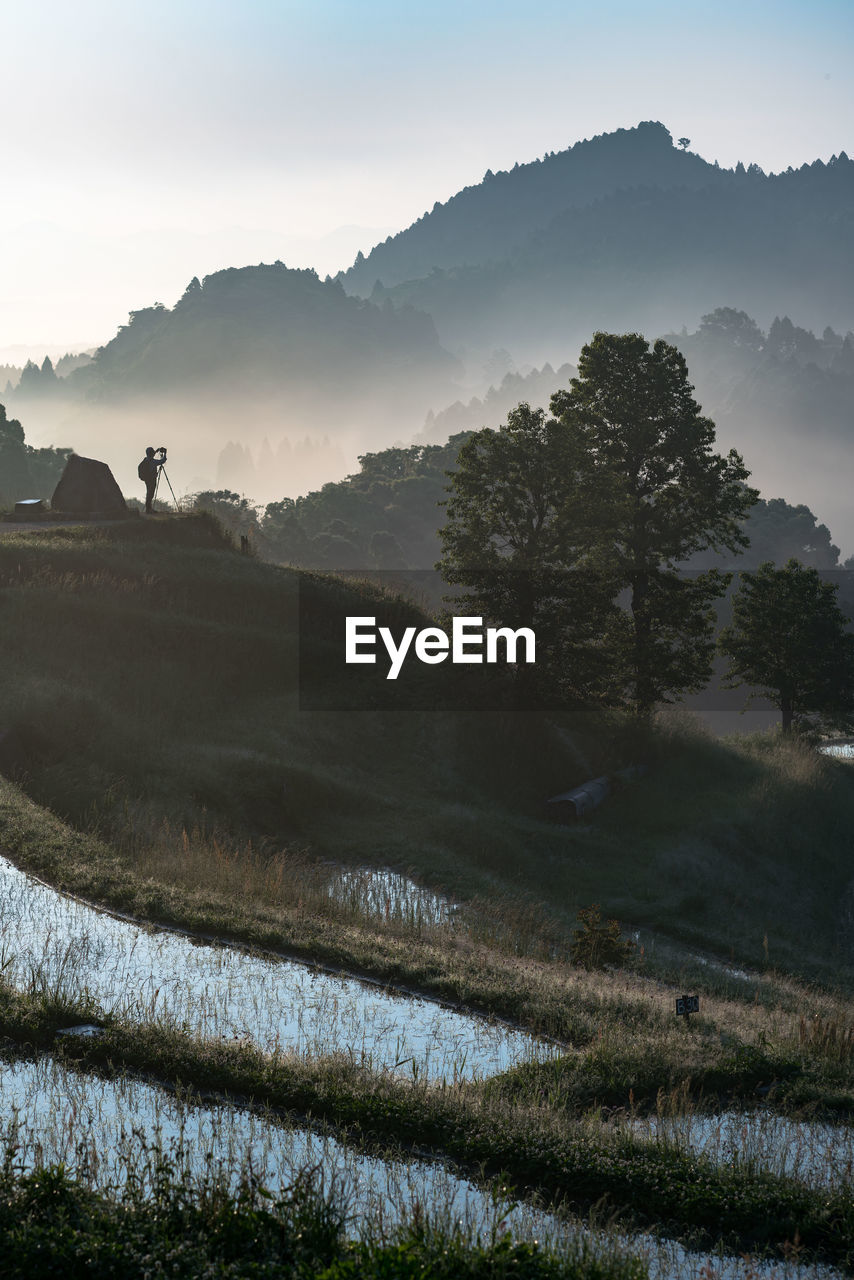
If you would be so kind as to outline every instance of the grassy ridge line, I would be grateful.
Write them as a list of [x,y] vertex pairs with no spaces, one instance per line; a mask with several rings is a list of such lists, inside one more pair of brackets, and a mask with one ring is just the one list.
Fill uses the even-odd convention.
[[564,1117],[529,1101],[494,1100],[479,1086],[432,1087],[409,1084],[332,1059],[312,1061],[281,1055],[268,1056],[244,1044],[214,1044],[152,1026],[128,1028],[116,1024],[97,1040],[62,1042],[63,1058],[112,1073],[143,1072],[147,1078],[263,1106],[294,1120],[320,1121],[334,1126],[349,1141],[385,1155],[407,1152],[451,1158],[460,1169],[479,1178],[510,1180],[517,1188],[577,1211],[605,1201],[633,1226],[653,1226],[696,1247],[722,1243],[730,1250],[767,1250],[784,1255],[796,1237],[810,1254],[847,1265],[854,1261],[854,1201],[849,1191],[815,1191],[793,1181],[737,1167],[716,1167],[710,1160],[623,1134],[617,1140],[590,1126],[567,1123]]

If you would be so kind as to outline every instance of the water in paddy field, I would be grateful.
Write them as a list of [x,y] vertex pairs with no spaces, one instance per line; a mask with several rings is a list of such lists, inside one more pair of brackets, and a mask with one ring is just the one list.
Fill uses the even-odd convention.
[[818,748],[822,753],[842,759],[854,760],[854,743],[831,744]]
[[343,905],[351,904],[359,913],[381,920],[393,920],[415,925],[444,925],[454,918],[457,907],[444,896],[420,886],[410,879],[390,869],[342,869],[329,881],[328,892],[330,897]]
[[765,1111],[757,1110],[749,1113],[728,1112],[716,1115],[693,1114],[639,1119],[630,1123],[632,1135],[646,1137],[651,1141],[662,1140],[691,1153],[706,1155],[719,1164],[743,1163],[754,1169],[794,1179],[816,1188],[851,1188],[854,1181],[854,1128],[818,1122],[794,1120]]
[[107,1012],[138,1021],[160,1019],[207,1038],[247,1039],[264,1051],[283,1050],[309,1055],[342,1053],[357,1063],[427,1080],[471,1079],[488,1076],[524,1061],[549,1057],[555,1049],[532,1035],[417,998],[393,995],[376,985],[324,973],[307,964],[255,955],[234,947],[195,943],[182,935],[121,920],[66,897],[26,875],[0,857],[0,959],[6,979],[20,988],[43,987],[71,998],[86,994]]
[[749,1264],[742,1258],[713,1257],[644,1235],[614,1238],[520,1202],[503,1200],[454,1173],[441,1162],[385,1160],[360,1153],[327,1135],[287,1125],[231,1106],[212,1107],[193,1103],[148,1083],[126,1078],[106,1080],[73,1069],[46,1055],[34,1061],[0,1062],[0,1144],[10,1141],[17,1145],[16,1167],[27,1169],[63,1161],[74,1176],[103,1191],[119,1190],[133,1172],[146,1184],[153,1165],[152,1151],[163,1151],[183,1173],[201,1178],[209,1169],[220,1169],[235,1187],[247,1166],[274,1193],[291,1185],[302,1170],[317,1168],[324,1192],[347,1210],[347,1233],[351,1238],[390,1231],[410,1216],[416,1205],[439,1222],[459,1223],[468,1237],[487,1240],[506,1231],[516,1240],[537,1240],[562,1251],[581,1241],[593,1252],[608,1255],[616,1248],[644,1256],[654,1280],[746,1280],[750,1277],[785,1280],[841,1280],[841,1274],[828,1267],[809,1267],[788,1263]]
[[[528,1035],[419,1000],[396,996],[355,980],[323,974],[306,965],[249,954],[237,948],[194,943],[183,936],[121,920],[56,893],[0,858],[0,964],[6,977],[21,988],[41,987],[74,997],[87,994],[106,1010],[137,1020],[163,1019],[206,1037],[247,1038],[264,1050],[281,1049],[311,1055],[338,1051],[364,1064],[432,1081],[483,1077],[527,1058],[547,1056],[553,1049]],[[581,1240],[593,1251],[611,1253],[616,1246],[645,1257],[653,1280],[773,1280],[840,1280],[833,1268],[780,1262],[756,1264],[732,1257],[713,1257],[644,1235],[613,1237],[522,1203],[504,1203],[437,1161],[392,1161],[362,1154],[326,1135],[230,1107],[194,1105],[157,1086],[126,1078],[110,1081],[80,1073],[45,1055],[34,1062],[0,1063],[0,1139],[18,1143],[17,1161],[25,1168],[62,1161],[98,1188],[119,1188],[132,1170],[144,1172],[153,1144],[172,1154],[179,1168],[200,1176],[214,1163],[236,1182],[247,1164],[271,1190],[289,1186],[304,1169],[319,1169],[325,1190],[347,1205],[349,1235],[395,1228],[418,1204],[444,1222],[461,1222],[471,1238],[508,1230],[515,1239],[545,1241],[561,1251]],[[388,873],[351,873],[375,876],[378,912],[395,910],[444,911],[448,905],[402,878]],[[821,1184],[819,1165],[840,1132],[824,1126],[798,1126],[811,1131],[812,1155],[801,1157],[792,1175]],[[711,1157],[724,1159],[736,1136],[716,1138],[710,1121],[708,1134],[692,1131],[690,1141],[706,1143]],[[833,1180],[850,1180],[850,1142],[834,1166]],[[795,1141],[780,1128],[777,1142]],[[387,905],[399,891],[399,905]]]

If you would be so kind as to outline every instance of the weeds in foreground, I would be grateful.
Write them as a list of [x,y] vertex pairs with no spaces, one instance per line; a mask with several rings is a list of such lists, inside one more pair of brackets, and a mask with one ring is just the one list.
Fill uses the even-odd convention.
[[835,1062],[848,1063],[854,1055],[854,1025],[846,1025],[833,1018],[824,1018],[819,1014],[813,1014],[811,1018],[800,1017],[798,1027],[799,1044],[817,1056]]
[[557,1249],[515,1239],[502,1229],[502,1207],[497,1204],[493,1230],[473,1238],[450,1214],[415,1203],[390,1230],[381,1230],[376,1223],[349,1240],[345,1231],[347,1208],[331,1186],[327,1188],[317,1170],[299,1173],[290,1184],[268,1190],[249,1166],[243,1166],[236,1184],[230,1170],[215,1163],[200,1171],[189,1168],[183,1151],[170,1154],[138,1137],[134,1158],[109,1190],[96,1191],[62,1164],[26,1167],[15,1147],[7,1147],[0,1174],[0,1236],[5,1244],[0,1276],[24,1279],[53,1272],[75,1280],[112,1280],[118,1274],[133,1280],[159,1273],[194,1280],[203,1275],[211,1280],[266,1280],[365,1280],[393,1276],[400,1280],[428,1275],[442,1280],[512,1277],[516,1280],[645,1280],[646,1265],[615,1247],[596,1250],[583,1241],[566,1241]]
[[[550,1123],[540,1111],[519,1107],[511,1114],[480,1106],[471,1091],[410,1088],[333,1062],[251,1061],[244,1047],[207,1047],[207,1067],[229,1060],[233,1070],[265,1072],[269,1087],[275,1076],[303,1089],[303,1103],[314,1090],[313,1126],[294,1127],[293,1113],[201,1103],[181,1088],[172,1093],[116,1072],[123,1039],[114,1032],[100,1057],[113,1064],[109,1079],[88,1075],[50,1058],[8,1065],[0,1075],[4,1102],[17,1116],[1,1135],[22,1176],[59,1162],[91,1192],[110,1195],[129,1186],[142,1199],[159,1203],[168,1217],[163,1169],[173,1167],[186,1189],[216,1173],[222,1186],[235,1193],[251,1174],[256,1184],[276,1188],[293,1182],[296,1171],[310,1168],[344,1213],[348,1238],[388,1243],[401,1228],[452,1225],[454,1238],[496,1245],[508,1232],[515,1242],[539,1240],[558,1250],[583,1244],[604,1264],[619,1242],[658,1261],[657,1275],[685,1278],[702,1265],[703,1255],[685,1253],[665,1268],[654,1240],[626,1235],[651,1218],[666,1224],[666,1234],[727,1251],[748,1247],[786,1257],[790,1242],[799,1235],[803,1260],[822,1256],[845,1262],[852,1209],[850,1194],[820,1181],[816,1191],[799,1179],[773,1177],[728,1151],[706,1158],[688,1136],[643,1134],[592,1116],[569,1128]],[[342,1144],[322,1122],[323,1114],[344,1103],[351,1098],[349,1140]],[[212,1074],[187,1043],[177,1048],[183,1068],[209,1083]],[[473,1173],[475,1185],[442,1163],[423,1159],[428,1150],[444,1149]],[[512,1184],[543,1190],[536,1203],[516,1202]],[[397,1133],[418,1145],[420,1159],[405,1158]],[[588,1221],[569,1213],[599,1203]],[[152,1045],[152,1033],[143,1029],[136,1050]],[[562,1207],[555,1215],[546,1206],[557,1199]],[[160,1040],[161,1068],[169,1050]]]

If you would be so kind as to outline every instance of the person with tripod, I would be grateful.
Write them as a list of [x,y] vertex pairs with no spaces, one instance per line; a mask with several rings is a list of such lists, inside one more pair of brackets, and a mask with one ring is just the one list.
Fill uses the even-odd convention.
[[155,498],[159,480],[160,470],[166,463],[166,447],[162,446],[156,450],[152,447],[148,447],[145,452],[145,456],[138,466],[138,476],[146,484],[146,491],[145,514],[153,514],[153,502]]

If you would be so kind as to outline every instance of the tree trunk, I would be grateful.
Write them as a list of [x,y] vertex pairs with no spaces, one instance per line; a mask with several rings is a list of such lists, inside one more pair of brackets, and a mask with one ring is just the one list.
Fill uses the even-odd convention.
[[648,606],[648,576],[644,573],[637,573],[632,582],[631,610],[633,621],[633,676],[634,686],[633,695],[634,715],[642,724],[650,721],[654,698],[650,685],[649,672],[651,629]]
[[782,723],[782,733],[788,733],[791,731],[793,716],[793,705],[791,699],[783,696],[780,704]]

